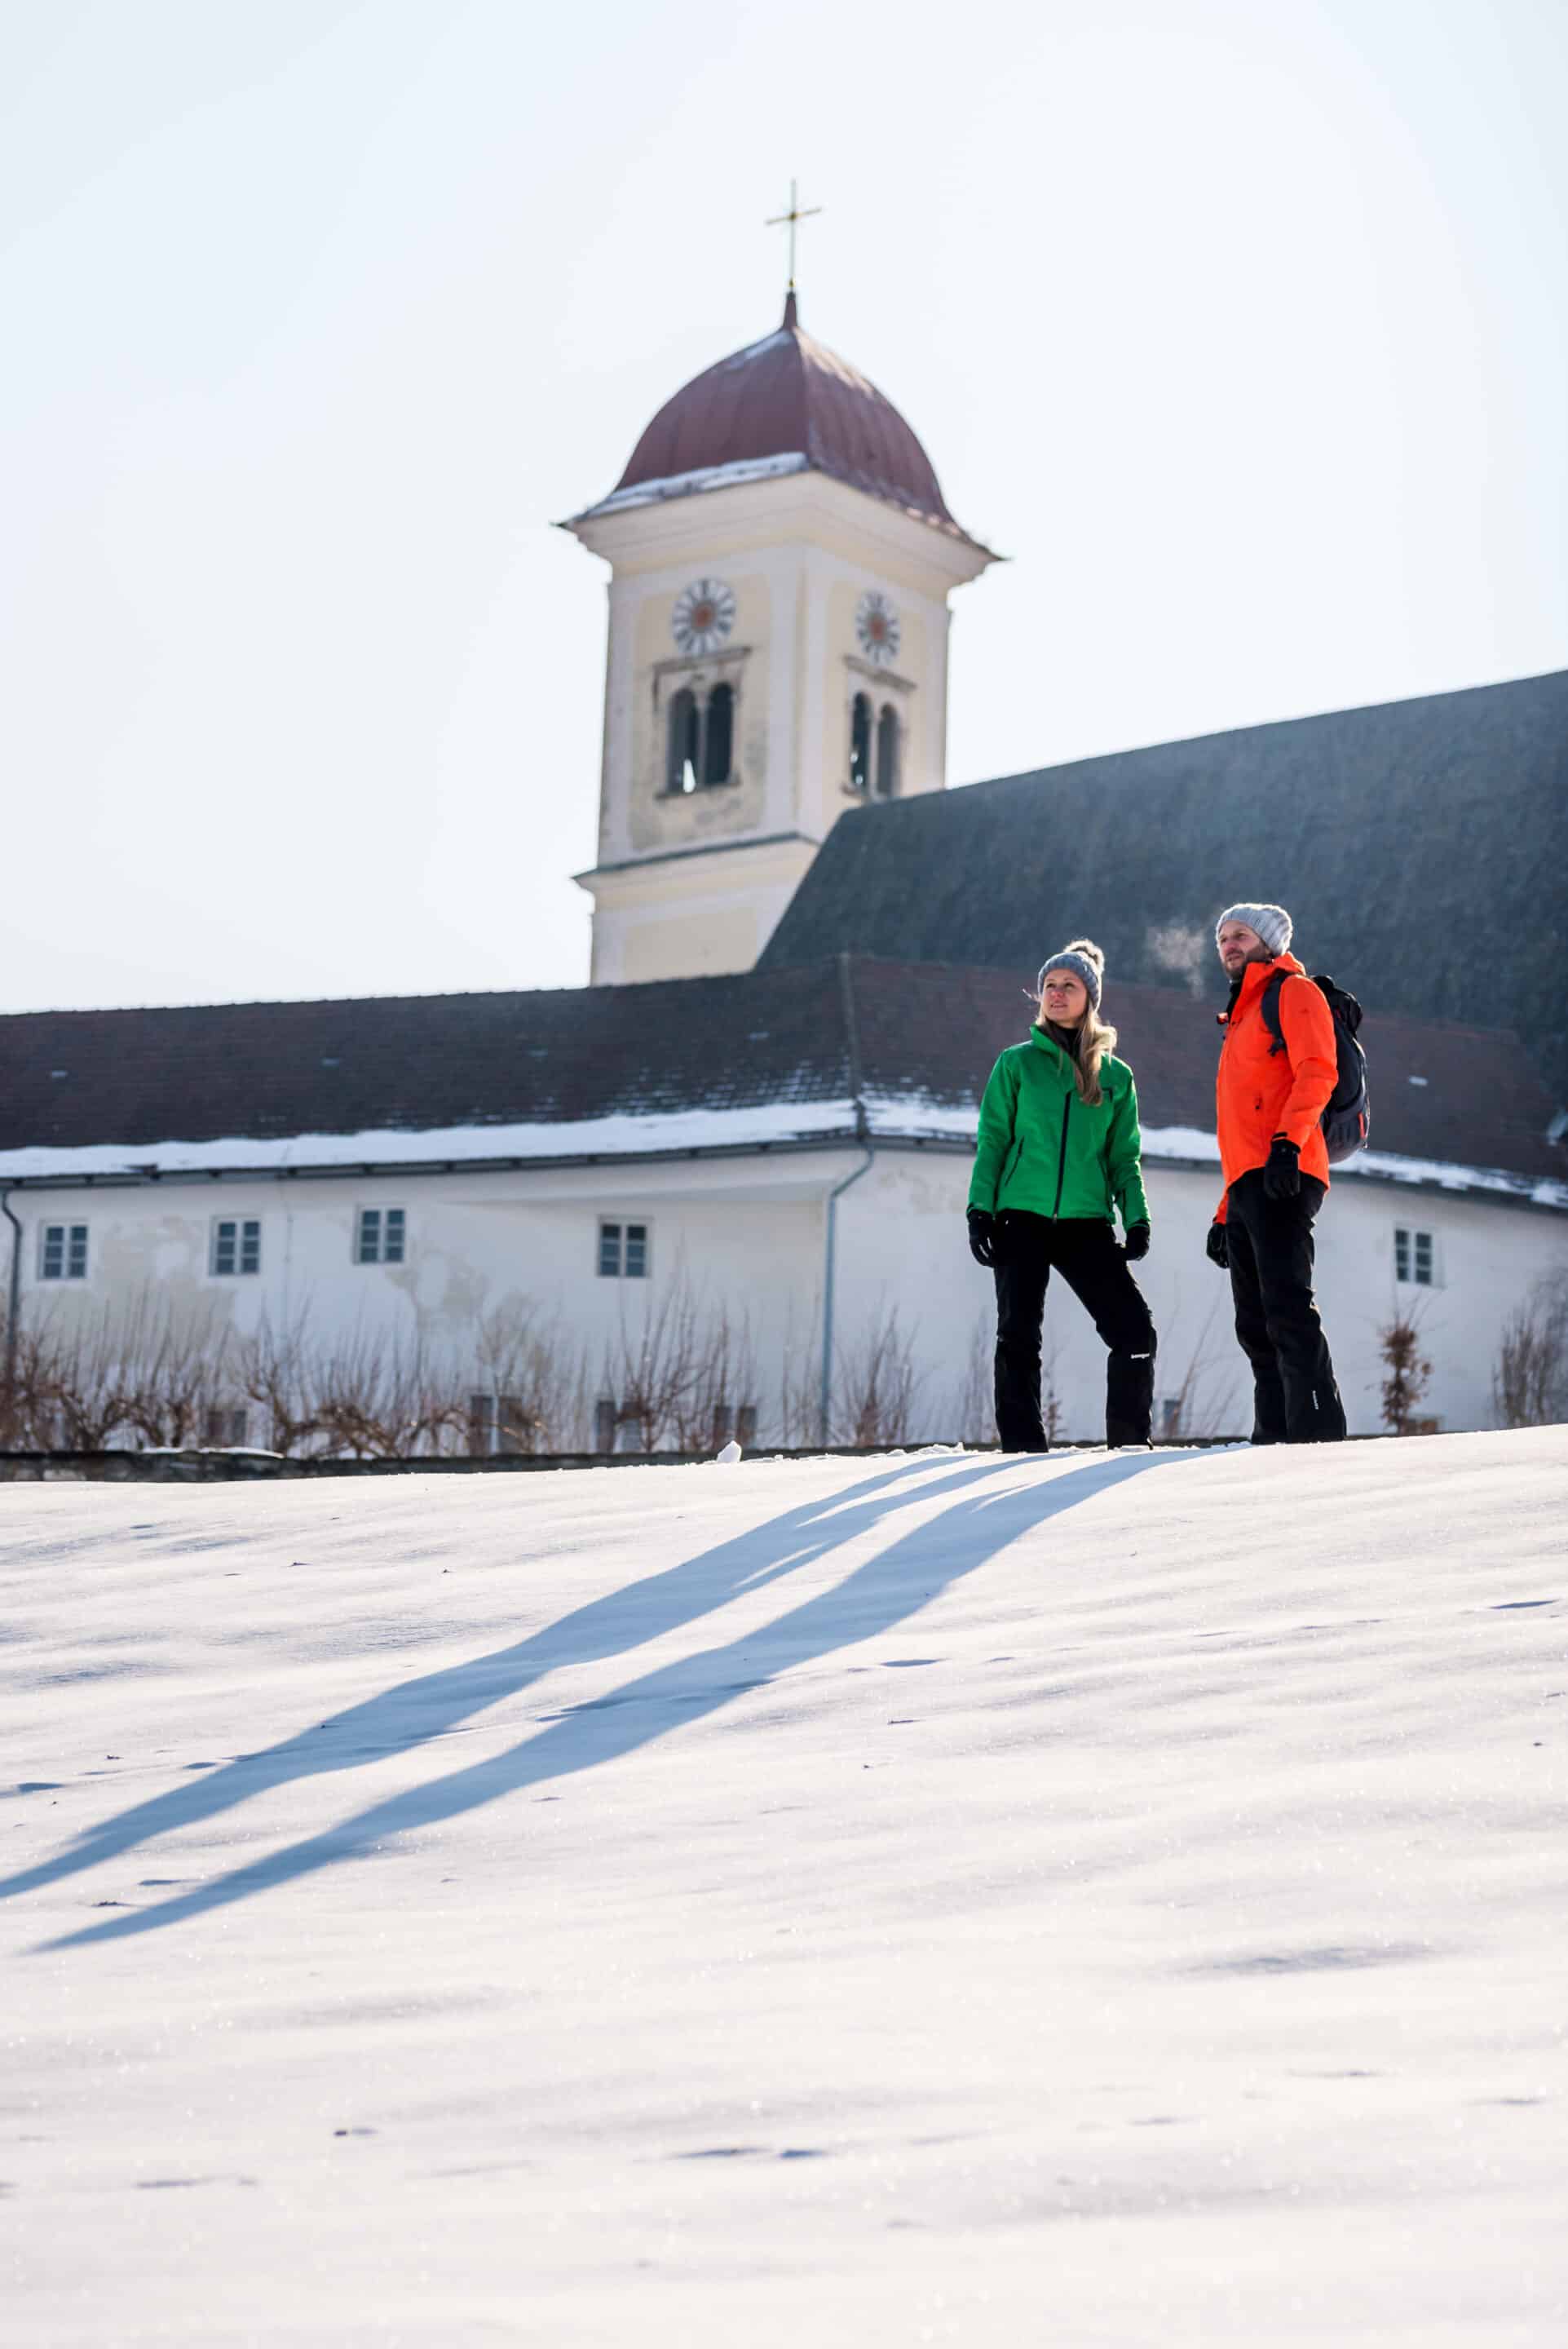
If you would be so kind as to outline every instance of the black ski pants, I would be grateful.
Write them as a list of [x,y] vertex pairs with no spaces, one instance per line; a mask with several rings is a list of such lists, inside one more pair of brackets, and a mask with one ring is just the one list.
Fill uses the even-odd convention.
[[1325,1185],[1305,1175],[1295,1198],[1270,1199],[1264,1186],[1263,1168],[1241,1175],[1229,1188],[1225,1226],[1237,1337],[1252,1365],[1254,1385],[1253,1444],[1338,1441],[1346,1435],[1346,1417],[1314,1292],[1314,1221],[1325,1197]]
[[994,1276],[996,1293],[995,1411],[1003,1450],[1039,1452],[1048,1448],[1041,1414],[1041,1338],[1046,1291],[1054,1268],[1084,1306],[1109,1350],[1106,1433],[1108,1444],[1143,1444],[1150,1440],[1157,1338],[1150,1311],[1109,1222],[1099,1219],[1052,1219],[1023,1210],[1005,1210],[997,1216]]

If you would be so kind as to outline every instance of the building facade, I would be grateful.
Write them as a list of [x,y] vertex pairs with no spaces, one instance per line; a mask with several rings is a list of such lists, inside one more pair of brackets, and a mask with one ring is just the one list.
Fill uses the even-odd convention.
[[[737,1431],[749,1443],[987,1439],[991,1284],[968,1256],[963,1220],[979,1092],[997,1051],[1024,1031],[1016,981],[1005,975],[839,958],[774,973],[565,993],[23,1017],[0,1022],[13,1106],[0,1154],[0,1204],[12,1222],[19,1329],[50,1359],[113,1365],[130,1387],[181,1332],[194,1333],[201,1437],[279,1447],[275,1412],[332,1403],[340,1439],[406,1418],[410,1448],[681,1449]],[[1412,1415],[1450,1428],[1491,1425],[1504,1327],[1548,1270],[1568,1265],[1568,1169],[1544,1134],[1548,1100],[1517,1053],[1500,1086],[1491,1033],[1390,1019],[1370,1025],[1376,1148],[1336,1176],[1320,1226],[1320,1296],[1354,1433],[1381,1428],[1390,1331],[1407,1324],[1429,1370]],[[1167,1437],[1247,1432],[1246,1370],[1231,1333],[1228,1288],[1202,1251],[1220,1182],[1211,1118],[1215,1039],[1205,1008],[1171,988],[1124,988],[1110,1004],[1140,1084],[1154,1247],[1139,1273],[1159,1325],[1158,1427]],[[1062,1292],[1047,1307],[1047,1397],[1059,1437],[1090,1438],[1102,1429],[1104,1350],[1076,1302]],[[169,1060],[174,1017],[183,1106],[155,1100],[144,1069]],[[1480,1143],[1472,1164],[1447,1155],[1456,1134]]]

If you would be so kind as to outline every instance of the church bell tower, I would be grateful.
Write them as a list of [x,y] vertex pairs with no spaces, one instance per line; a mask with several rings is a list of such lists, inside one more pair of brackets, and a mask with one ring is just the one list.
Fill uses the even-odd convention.
[[752,967],[830,827],[849,807],[944,788],[949,595],[996,558],[954,521],[923,447],[897,410],[860,373],[801,330],[792,287],[779,328],[688,382],[651,420],[612,493],[563,525],[611,566],[605,714],[597,864],[578,879],[594,898],[591,982],[604,984],[738,971]]

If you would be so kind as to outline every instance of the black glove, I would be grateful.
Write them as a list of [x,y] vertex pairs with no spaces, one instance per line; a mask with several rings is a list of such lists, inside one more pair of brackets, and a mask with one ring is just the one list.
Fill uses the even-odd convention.
[[1270,1155],[1264,1170],[1264,1189],[1267,1197],[1276,1201],[1297,1197],[1300,1190],[1299,1149],[1282,1133],[1276,1133],[1272,1140]]
[[1150,1240],[1150,1225],[1146,1219],[1135,1223],[1126,1228],[1124,1236],[1123,1253],[1129,1262],[1140,1260],[1148,1255]]
[[966,1211],[969,1244],[972,1255],[981,1266],[990,1268],[995,1262],[995,1226],[993,1214],[971,1206]]
[[1215,1219],[1210,1226],[1206,1239],[1206,1253],[1210,1261],[1223,1271],[1229,1268],[1228,1232],[1224,1223]]

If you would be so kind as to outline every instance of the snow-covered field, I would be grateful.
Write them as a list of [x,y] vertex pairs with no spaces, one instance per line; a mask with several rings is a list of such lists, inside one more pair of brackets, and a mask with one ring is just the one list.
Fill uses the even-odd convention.
[[1564,1781],[1568,1715],[1568,1430],[1303,1451],[1009,1460],[938,1452],[868,1460],[215,1488],[0,1487],[3,1950],[0,2332],[8,2349],[271,2344],[1385,2344],[1543,2349],[1568,2339]]

